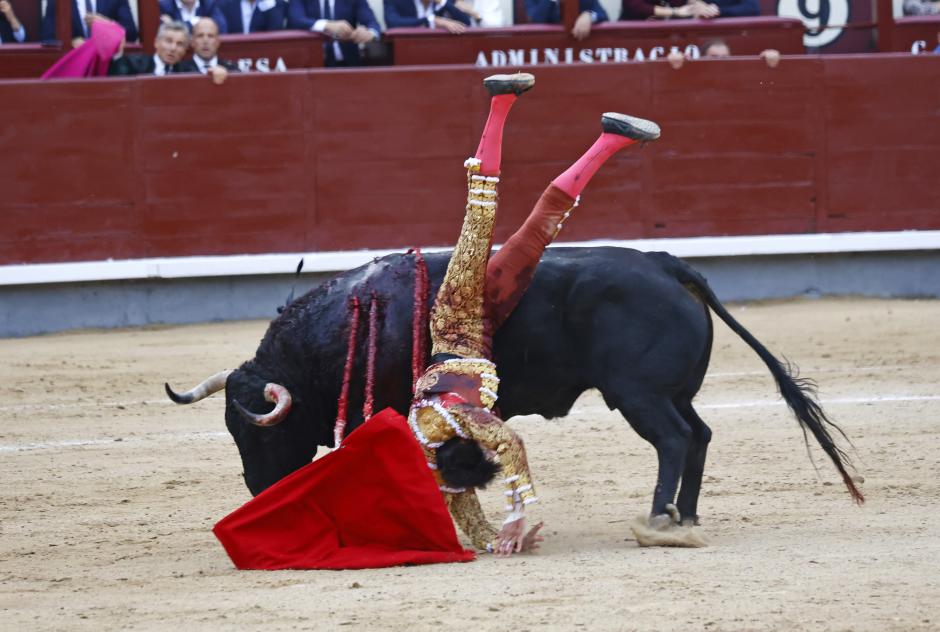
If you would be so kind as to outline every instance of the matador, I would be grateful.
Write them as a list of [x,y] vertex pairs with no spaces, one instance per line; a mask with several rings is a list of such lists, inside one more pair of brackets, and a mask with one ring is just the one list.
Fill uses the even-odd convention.
[[[602,133],[586,153],[547,187],[524,223],[494,256],[490,256],[497,209],[503,127],[516,98],[533,87],[534,77],[527,73],[488,76],[483,82],[490,95],[490,112],[475,156],[466,161],[468,192],[466,210],[460,235],[430,313],[431,363],[416,384],[408,421],[441,490],[452,517],[476,548],[504,556],[537,547],[539,525],[525,533],[525,507],[537,500],[522,439],[494,413],[499,380],[492,356],[492,334],[509,317],[533,278],[538,261],[579,202],[581,192],[602,164],[619,150],[631,144],[656,140],[661,132],[655,123],[619,113],[606,113],[601,117]],[[508,514],[499,532],[487,521],[474,489],[490,483],[498,472],[502,479]]]

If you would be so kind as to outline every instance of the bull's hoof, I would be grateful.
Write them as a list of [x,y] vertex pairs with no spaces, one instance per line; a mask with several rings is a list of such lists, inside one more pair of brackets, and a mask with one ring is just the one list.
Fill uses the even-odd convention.
[[700,526],[700,520],[698,516],[691,517],[682,518],[681,525],[685,527]]
[[679,512],[675,505],[668,503],[665,507],[666,513],[652,515],[649,519],[649,526],[653,529],[661,531],[667,530],[680,523],[681,519]]

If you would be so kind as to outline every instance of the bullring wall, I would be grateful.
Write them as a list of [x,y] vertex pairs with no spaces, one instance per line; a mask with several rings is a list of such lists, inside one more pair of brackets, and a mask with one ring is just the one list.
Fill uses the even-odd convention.
[[[446,71],[418,68],[239,75],[216,87],[201,77],[117,79],[52,82],[0,82],[4,146],[14,148],[0,173],[0,212],[8,228],[0,233],[0,264],[277,252],[310,252],[451,244],[462,213],[465,184],[462,162],[473,151],[485,119],[487,102],[479,82],[485,70],[462,67]],[[577,68],[537,67],[538,87],[518,103],[507,126],[501,213],[496,240],[501,242],[522,219],[544,186],[595,139],[601,111],[620,110],[657,119],[665,130],[661,142],[619,154],[595,179],[562,236],[563,240],[616,239],[922,229],[940,229],[940,185],[934,160],[940,150],[940,65],[932,58],[903,55],[869,55],[848,57],[793,57],[771,70],[755,58],[694,62],[675,72],[666,63],[620,64]]]
[[[374,252],[452,245],[463,210],[465,183],[462,162],[476,146],[488,105],[479,83],[486,70],[458,67],[446,70],[429,68],[312,71],[236,76],[220,87],[196,77],[0,82],[3,146],[10,148],[0,179],[0,217],[0,335],[21,335],[74,328],[269,316],[290,287],[307,290],[320,276],[289,277],[299,256],[307,256],[307,270],[321,274],[357,265]],[[598,133],[598,113],[616,109],[654,118],[664,126],[662,141],[621,153],[601,171],[559,239],[562,243],[602,239],[646,249],[666,249],[694,259],[725,299],[844,293],[896,296],[940,296],[940,187],[934,160],[940,145],[940,64],[930,56],[891,55],[787,57],[773,70],[755,58],[689,62],[677,72],[660,62],[534,68],[538,87],[519,101],[507,127],[497,244],[520,222],[545,184],[582,152]]]

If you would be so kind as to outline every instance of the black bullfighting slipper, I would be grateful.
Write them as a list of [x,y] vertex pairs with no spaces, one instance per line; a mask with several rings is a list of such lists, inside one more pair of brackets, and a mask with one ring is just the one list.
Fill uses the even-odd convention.
[[518,96],[534,87],[535,79],[531,73],[517,73],[515,74],[499,74],[486,77],[483,82],[491,97],[504,94],[514,94]]
[[643,143],[657,140],[660,136],[660,127],[655,123],[651,121],[619,113],[608,112],[602,115],[601,124],[604,132],[623,136]]

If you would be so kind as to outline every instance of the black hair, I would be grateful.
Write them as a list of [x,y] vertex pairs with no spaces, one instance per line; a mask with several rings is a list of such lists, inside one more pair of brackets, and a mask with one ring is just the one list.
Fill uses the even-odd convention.
[[484,488],[495,476],[500,469],[500,465],[487,458],[483,450],[478,442],[454,436],[436,450],[436,464],[443,480],[449,486],[457,488],[473,487]]

